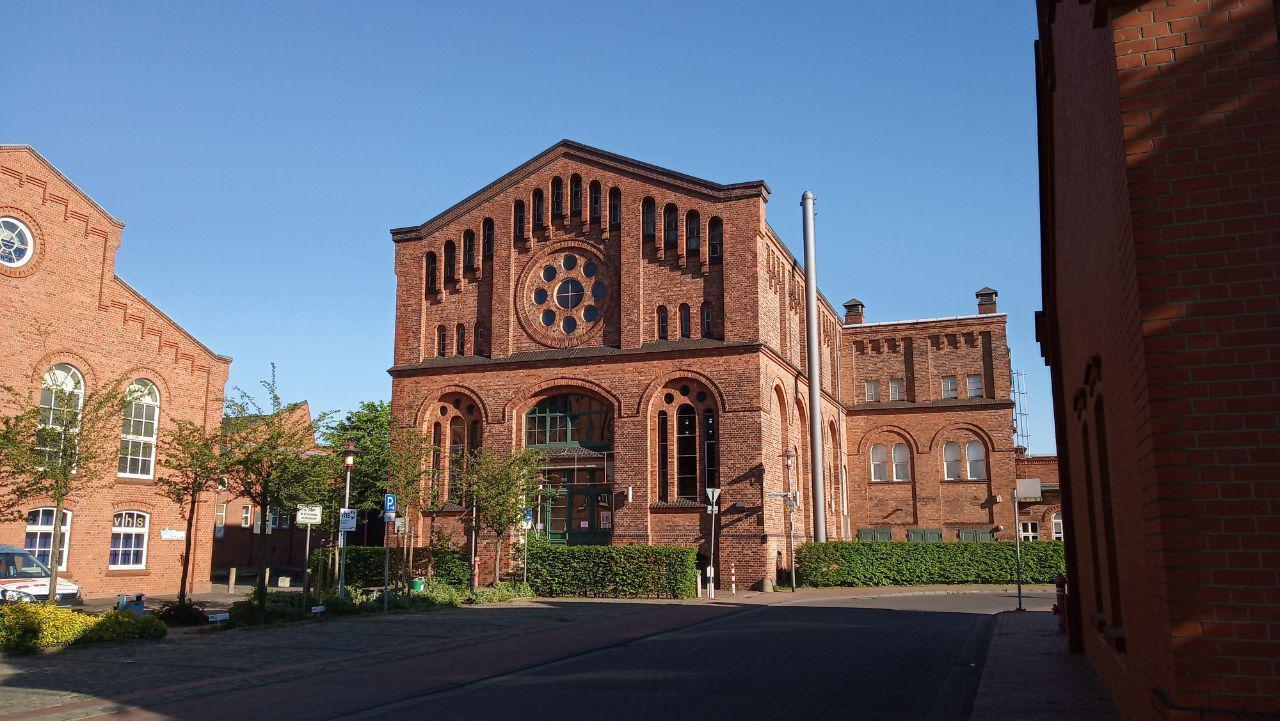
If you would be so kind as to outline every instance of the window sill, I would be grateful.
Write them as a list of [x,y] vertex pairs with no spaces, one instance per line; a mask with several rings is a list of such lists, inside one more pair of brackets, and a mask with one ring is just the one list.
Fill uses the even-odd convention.
[[914,482],[910,480],[874,480],[868,482],[872,485],[909,485]]
[[105,574],[108,577],[146,577],[151,575],[150,570],[144,568],[140,569],[118,568],[108,568]]
[[118,474],[117,479],[118,483],[134,485],[152,485],[154,482],[154,477],[131,476],[131,475]]
[[942,479],[942,483],[989,483],[991,479],[981,478],[958,478],[954,479]]

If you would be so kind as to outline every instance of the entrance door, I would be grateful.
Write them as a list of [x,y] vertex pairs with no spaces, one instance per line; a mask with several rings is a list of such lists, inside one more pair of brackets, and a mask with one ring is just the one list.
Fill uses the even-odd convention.
[[547,506],[548,538],[554,543],[566,543],[570,545],[608,545],[611,540],[613,525],[612,490],[600,482],[601,468],[557,469],[545,470],[546,481],[558,492],[552,495]]

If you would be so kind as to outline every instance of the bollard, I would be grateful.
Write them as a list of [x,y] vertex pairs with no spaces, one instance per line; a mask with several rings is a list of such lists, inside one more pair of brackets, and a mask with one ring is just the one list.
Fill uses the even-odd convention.
[[236,567],[232,566],[229,570],[227,589],[227,594],[235,594],[236,571]]
[[264,587],[270,588],[271,568],[267,566],[264,570]]
[[736,596],[736,563],[731,563],[730,572],[731,591],[731,595]]
[[703,595],[702,586],[702,573],[696,573],[697,581],[697,598],[701,599]]

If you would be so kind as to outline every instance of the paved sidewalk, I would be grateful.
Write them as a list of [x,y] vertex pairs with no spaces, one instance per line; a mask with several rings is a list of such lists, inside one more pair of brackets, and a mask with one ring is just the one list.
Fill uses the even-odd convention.
[[1056,617],[1049,611],[1004,612],[997,616],[983,672],[973,705],[970,721],[1119,721],[1108,696],[1097,680],[1082,654],[1068,654],[1065,634],[1059,633]]

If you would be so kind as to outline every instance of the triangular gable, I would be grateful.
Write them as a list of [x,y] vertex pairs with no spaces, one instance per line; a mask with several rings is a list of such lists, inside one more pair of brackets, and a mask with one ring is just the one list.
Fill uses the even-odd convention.
[[686,192],[704,195],[716,200],[729,200],[757,196],[767,199],[771,191],[763,179],[726,185],[699,178],[565,139],[560,141],[471,195],[420,225],[391,229],[391,235],[395,242],[418,239],[427,236],[478,206],[492,199],[554,161],[565,157],[578,158],[585,162],[601,165],[626,174],[630,174],[656,182],[673,185]]
[[109,222],[120,228],[124,228],[124,223],[113,216],[104,209],[90,196],[81,189],[47,159],[34,148],[28,145],[16,144],[0,144],[0,153],[10,153],[25,152],[35,157],[58,178]]

